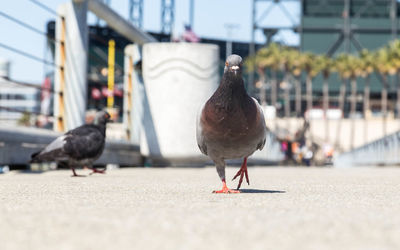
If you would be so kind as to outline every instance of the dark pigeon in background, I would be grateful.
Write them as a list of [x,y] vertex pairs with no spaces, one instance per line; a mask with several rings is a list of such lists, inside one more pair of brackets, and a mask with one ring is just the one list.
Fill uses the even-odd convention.
[[[257,149],[261,150],[264,146],[266,139],[266,134],[267,130],[263,113],[261,108],[256,100],[248,95],[245,89],[242,74],[242,58],[237,55],[231,55],[226,60],[224,72],[221,82],[218,88],[215,92],[202,108],[197,121],[197,143],[202,153],[209,156],[213,160],[216,165],[216,169],[223,184],[222,190],[214,191],[214,193],[239,193],[244,174],[249,185],[249,180],[247,170],[247,157],[253,154]],[[242,165],[233,180],[240,175],[240,178],[237,190],[227,189],[225,177],[225,159],[234,159],[237,158],[244,158]]]
[[86,124],[69,131],[56,139],[43,149],[42,151],[32,154],[30,163],[50,162],[65,163],[73,170],[73,176],[78,176],[75,171],[75,167],[86,167],[92,170],[92,173],[105,173],[105,170],[98,170],[92,167],[93,162],[99,158],[104,150],[106,133],[106,123],[110,120],[110,116],[106,111],[101,111],[96,114],[92,124]]

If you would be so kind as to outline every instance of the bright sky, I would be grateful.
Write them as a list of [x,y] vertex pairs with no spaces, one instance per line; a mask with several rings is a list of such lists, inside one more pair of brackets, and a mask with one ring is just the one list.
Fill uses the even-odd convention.
[[[251,37],[251,12],[252,0],[195,0],[195,13],[193,30],[201,37],[209,38],[226,39],[228,35],[225,24],[234,24],[239,27],[232,31],[231,38],[235,41],[249,41]],[[13,47],[41,58],[46,58],[50,56],[45,54],[45,37],[33,32],[10,21],[0,15],[0,43]],[[54,15],[42,9],[28,0],[2,1],[0,11],[32,26],[46,33],[46,22],[56,19]],[[0,47],[0,58],[11,60],[11,70],[10,75],[11,79],[36,83],[41,83],[44,77],[45,67],[51,67],[12,52]],[[144,30],[158,32],[161,28],[161,0],[144,0]],[[182,33],[184,24],[189,22],[189,0],[175,0],[175,16],[174,33],[178,35]],[[282,27],[292,26],[290,21],[279,6],[274,6],[267,17],[259,21],[259,25],[263,26]],[[111,0],[111,8],[127,19],[129,15],[129,0]],[[283,32],[276,37],[287,44],[298,44],[298,36],[291,32]],[[289,2],[284,4],[296,23],[299,19],[299,2]],[[54,10],[67,0],[39,0],[45,5]],[[271,3],[262,3],[257,3],[257,19],[259,19]],[[265,41],[263,34],[258,32],[255,40],[261,43]],[[91,13],[88,19],[88,24],[94,24],[96,19]]]

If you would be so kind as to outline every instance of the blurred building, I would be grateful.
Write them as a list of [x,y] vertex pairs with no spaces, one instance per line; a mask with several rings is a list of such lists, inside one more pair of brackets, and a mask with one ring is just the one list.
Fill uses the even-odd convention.
[[10,63],[8,60],[0,59],[0,124],[7,126],[13,126],[21,122],[25,122],[21,119],[29,119],[28,115],[20,112],[22,111],[31,112],[38,112],[39,108],[39,104],[38,99],[39,93],[38,89],[32,88],[28,88],[16,84],[7,80],[9,76]]
[[400,11],[400,7],[395,0],[335,0],[325,1],[303,0],[302,10],[301,49],[304,51],[311,51],[317,53],[332,55],[345,52],[352,53],[356,52],[364,48],[371,50],[379,48],[386,44],[392,39],[397,38],[398,30],[398,16]]
[[[356,54],[363,49],[367,49],[371,51],[387,45],[392,40],[398,38],[399,28],[399,21],[400,6],[396,0],[332,0],[326,1],[302,0],[302,7],[301,26],[297,30],[300,34],[301,43],[300,47],[302,51],[309,51],[320,54],[326,54],[330,56],[335,56],[341,53],[351,53]],[[382,82],[376,75],[371,75],[371,107],[373,112],[379,113],[380,109],[380,105]],[[336,73],[329,78],[329,84],[330,96],[338,96],[341,81]],[[322,76],[318,76],[313,82],[313,89],[314,95],[322,97]],[[389,110],[392,110],[394,103],[390,101],[395,98],[395,78],[390,79],[389,91]],[[357,85],[361,100],[358,103],[357,109],[360,113],[362,109],[362,99],[361,94],[364,88],[364,81],[359,80]],[[346,102],[345,110],[345,114],[349,114],[349,102]],[[316,97],[314,105],[321,106]],[[333,101],[332,104],[337,106],[337,102]]]

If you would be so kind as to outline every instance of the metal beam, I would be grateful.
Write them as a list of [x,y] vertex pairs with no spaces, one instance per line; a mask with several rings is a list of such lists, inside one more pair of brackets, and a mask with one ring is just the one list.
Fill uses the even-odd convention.
[[142,28],[143,18],[143,0],[130,0],[129,3],[129,20],[135,25],[140,28]]
[[350,34],[352,35],[350,37],[353,44],[359,52],[360,51],[364,48],[363,47],[356,37],[355,38],[354,34]]
[[300,20],[298,28],[298,32],[300,36],[299,52],[303,52],[303,31],[304,17],[303,19],[304,14],[303,12],[304,0],[300,0]]
[[[138,28],[134,26],[109,7],[103,3],[97,0],[88,0],[88,6],[89,10],[93,12],[97,16],[106,21],[109,26],[119,33],[124,36],[131,41],[137,44],[141,45],[152,42],[157,42],[157,40],[152,36]],[[74,0],[77,1],[83,1],[81,0]]]
[[[249,60],[255,60],[254,55],[255,57],[255,32],[256,26],[255,28],[256,20],[256,14],[255,1],[257,0],[253,0],[252,3],[251,22],[252,26],[251,33],[251,40],[249,44],[249,55],[251,59]],[[248,74],[248,82],[247,86],[249,93],[252,93],[253,95],[253,87],[255,79],[255,73],[256,72],[252,71]]]
[[173,30],[174,20],[174,0],[162,0],[161,13],[161,32],[164,34],[172,34]]
[[[366,34],[371,33],[386,34],[390,34],[394,31],[393,30],[392,28],[367,28],[355,27],[351,27],[350,30],[351,33],[359,33]],[[343,32],[343,28],[337,27],[302,27],[302,31],[312,33],[312,32],[319,33],[329,33],[336,32],[341,33]],[[286,30],[292,30],[296,32],[300,32],[300,27],[276,27],[275,29]],[[398,29],[397,27],[396,32],[400,32],[400,31],[399,27]],[[269,29],[273,29],[275,28],[267,28]]]
[[195,5],[194,0],[190,0],[189,9],[189,23],[191,27],[192,30],[194,30],[194,11]]
[[340,34],[340,36],[338,38],[334,43],[328,50],[327,55],[330,57],[334,54],[341,44],[343,42],[344,38],[343,34]]
[[[293,17],[292,15],[287,9],[283,3],[288,2],[298,2],[301,0],[252,0],[252,37],[254,36],[254,32],[258,29],[262,30],[265,28],[272,28],[269,26],[259,25],[264,19],[268,18],[274,7],[279,7],[282,12],[288,21],[289,20],[293,25],[293,26],[297,25],[298,21],[297,22],[297,17]],[[257,4],[262,2],[269,3],[266,8],[258,18],[257,15],[257,10],[261,10],[260,6],[256,6]],[[291,27],[289,28],[285,27],[281,28],[282,27],[275,27],[278,31],[286,29],[291,30],[295,30],[295,27]],[[301,24],[301,20],[299,23]],[[251,44],[250,47],[251,48]],[[250,50],[251,53],[251,49]]]
[[397,37],[397,29],[398,31],[397,24],[398,23],[397,16],[397,0],[392,0],[391,3],[390,14],[391,20],[392,38],[394,41]]
[[287,18],[290,20],[293,25],[296,25],[296,22],[291,15],[291,13],[287,10],[285,6],[281,4],[281,1],[278,5],[279,7]]
[[272,2],[276,3],[283,2],[297,2],[300,0],[254,0],[257,2]]
[[348,53],[350,53],[351,49],[351,43],[350,38],[351,34],[350,21],[350,0],[345,0],[344,4],[343,19],[343,39],[345,51]]

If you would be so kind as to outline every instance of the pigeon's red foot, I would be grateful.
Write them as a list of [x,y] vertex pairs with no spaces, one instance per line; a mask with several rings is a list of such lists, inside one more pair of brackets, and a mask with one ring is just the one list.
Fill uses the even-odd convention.
[[105,174],[106,173],[106,169],[100,170],[97,169],[92,167],[85,167],[91,170],[93,171],[89,174],[91,175],[95,173]]
[[240,193],[240,191],[238,190],[233,190],[228,188],[226,184],[225,180],[222,181],[223,185],[223,186],[221,190],[216,190],[212,192],[214,193]]
[[250,185],[249,183],[249,179],[247,169],[247,157],[245,157],[241,167],[237,173],[233,178],[232,180],[235,180],[240,174],[240,177],[237,189],[239,189],[243,180],[243,176],[245,175],[248,185]]

